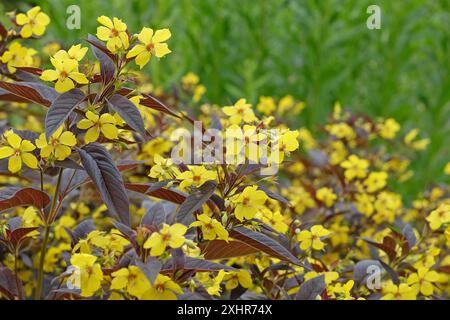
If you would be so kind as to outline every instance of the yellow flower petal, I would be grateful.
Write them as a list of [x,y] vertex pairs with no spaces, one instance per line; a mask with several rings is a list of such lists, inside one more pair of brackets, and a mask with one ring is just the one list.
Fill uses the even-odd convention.
[[163,57],[171,52],[171,51],[166,43],[159,43],[155,44],[155,56],[159,58]]
[[154,44],[158,43],[163,42],[167,40],[171,37],[171,33],[169,29],[160,29],[162,30],[157,30],[154,35],[152,40]]
[[138,54],[135,60],[137,65],[142,69],[148,62],[150,60],[151,54],[149,51],[145,50]]
[[75,135],[72,132],[66,131],[59,136],[59,142],[64,145],[69,146],[75,146],[77,142]]
[[85,75],[81,73],[77,72],[71,72],[68,76],[76,82],[82,84],[87,84],[89,82]]
[[13,156],[9,158],[8,163],[8,170],[13,173],[19,172],[22,166],[22,160],[20,156]]
[[53,81],[59,78],[59,72],[55,70],[46,70],[41,74],[40,79],[41,79],[45,81]]
[[98,16],[97,20],[99,23],[105,26],[110,29],[112,29],[114,26],[112,20],[108,17],[103,15],[99,17]]
[[23,26],[21,30],[20,34],[22,37],[23,38],[27,38],[31,37],[32,33],[32,27],[28,24],[27,24]]
[[38,163],[37,159],[33,154],[26,152],[25,152],[21,154],[22,161],[29,167],[33,169],[35,169],[38,167]]
[[97,27],[97,32],[96,34],[98,39],[102,40],[103,41],[108,41],[111,33],[111,30],[106,27],[102,26],[98,26],[100,27]]
[[55,146],[55,156],[57,160],[63,160],[70,156],[71,152],[71,148],[67,146],[63,145],[59,145]]
[[20,13],[16,15],[16,23],[19,25],[23,25],[29,22],[29,18],[24,14],[22,13]]
[[0,159],[4,159],[4,158],[12,156],[14,153],[14,149],[10,147],[6,146],[2,147],[0,147]]
[[70,78],[66,78],[62,80],[60,79],[56,82],[55,86],[55,90],[60,93],[62,93],[70,90],[74,88],[75,86],[73,82]]
[[91,128],[94,124],[95,123],[88,119],[84,119],[80,120],[77,124],[77,128],[82,129],[86,129]]
[[20,146],[21,151],[28,152],[35,150],[36,148],[31,142],[27,140],[23,140],[21,144],[21,148]]
[[147,45],[152,41],[153,33],[153,29],[146,27],[144,27],[138,35],[138,37],[139,41],[140,41],[146,45]]
[[91,128],[86,132],[85,139],[86,143],[89,143],[94,142],[98,139],[99,135],[100,132],[98,126],[97,128],[96,126]]
[[106,138],[111,139],[117,139],[118,135],[118,130],[115,125],[107,123],[108,124],[103,124],[101,127],[101,131]]
[[127,54],[126,57],[128,58],[132,58],[136,56],[142,52],[147,50],[146,49],[144,45],[137,44],[139,45],[135,45]]
[[10,146],[16,149],[19,149],[21,145],[22,139],[20,136],[14,133],[11,133],[6,136],[7,140]]

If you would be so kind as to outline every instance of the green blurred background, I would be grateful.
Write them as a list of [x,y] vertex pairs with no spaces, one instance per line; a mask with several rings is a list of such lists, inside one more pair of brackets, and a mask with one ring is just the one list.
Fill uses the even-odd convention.
[[[79,41],[89,33],[95,33],[98,15],[116,16],[124,20],[133,33],[145,26],[156,28],[170,27],[173,35],[169,43],[173,53],[160,62],[155,59],[144,69],[156,84],[169,87],[189,71],[196,72],[207,87],[207,99],[222,105],[244,96],[255,103],[260,95],[280,96],[288,94],[305,101],[307,106],[301,117],[311,129],[322,123],[337,99],[343,106],[375,116],[394,117],[402,124],[402,131],[417,127],[423,136],[432,139],[426,152],[420,152],[414,159],[415,177],[404,185],[397,186],[407,195],[413,195],[433,181],[450,182],[443,174],[443,167],[449,159],[450,125],[450,0],[444,0],[376,0],[257,0],[72,0],[4,1],[0,2],[1,11],[17,8],[23,10],[37,4],[53,18],[46,36],[48,40],[59,40],[68,45]],[[366,27],[367,7],[372,4],[380,5],[382,12],[382,30],[370,30]],[[75,3],[81,7],[81,30],[66,29],[67,7]]]

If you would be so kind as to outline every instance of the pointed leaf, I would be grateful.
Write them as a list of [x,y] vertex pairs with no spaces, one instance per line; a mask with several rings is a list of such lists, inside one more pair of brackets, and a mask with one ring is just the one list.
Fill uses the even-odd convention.
[[244,242],[250,246],[255,248],[271,256],[279,259],[285,261],[290,262],[297,265],[302,265],[298,259],[290,252],[286,248],[276,241],[268,236],[259,232],[254,231],[244,227],[234,227],[229,233],[231,237],[237,240]]
[[202,248],[202,252],[204,255],[205,259],[211,260],[215,260],[226,259],[243,256],[259,252],[259,250],[246,244],[246,243],[239,241],[229,241],[227,242],[223,240],[214,240],[205,244]]
[[125,188],[129,190],[144,194],[161,199],[169,201],[174,203],[179,204],[183,203],[187,196],[179,192],[167,189],[159,185],[157,187],[153,187],[153,184],[128,183],[126,183]]
[[13,95],[23,99],[26,101],[43,105],[49,107],[58,95],[56,91],[52,88],[46,85],[40,83],[32,82],[22,82],[12,83],[0,81],[0,87],[8,92]]
[[214,181],[207,181],[200,187],[187,197],[185,201],[181,204],[179,208],[176,216],[176,220],[187,225],[193,222],[194,218],[192,213],[202,208],[203,204],[205,204],[209,199],[214,192],[218,184]]
[[300,288],[295,297],[296,300],[315,300],[317,296],[321,294],[326,288],[325,280],[325,276],[324,275],[320,275],[320,276],[312,278],[304,282],[300,287]]
[[128,99],[118,94],[114,94],[111,98],[107,99],[108,104],[112,110],[118,113],[123,120],[133,129],[140,134],[143,138],[146,136],[144,123],[141,115],[139,111],[133,103]]
[[148,257],[146,263],[143,262],[138,259],[136,259],[136,264],[141,270],[150,282],[153,285],[155,281],[161,270],[162,266],[161,262],[156,258],[154,257]]
[[63,93],[54,100],[50,107],[46,116],[45,123],[45,133],[48,140],[54,132],[60,127],[69,116],[73,109],[82,103],[86,96],[80,89],[76,88],[69,91]]
[[95,56],[100,63],[100,67],[101,77],[103,84],[107,84],[111,82],[114,78],[115,72],[116,72],[116,68],[111,56],[107,54],[108,50],[104,46],[95,36],[89,35],[87,40],[91,45]]
[[82,148],[78,148],[77,150],[84,168],[94,183],[107,207],[119,220],[121,222],[129,226],[130,224],[129,201],[124,186],[121,174],[115,165],[111,156],[107,150],[100,143],[92,143]]
[[27,188],[9,187],[11,188],[0,189],[0,212],[14,207],[23,206],[33,206],[39,209],[45,208],[50,202],[50,198],[46,193],[34,188]]

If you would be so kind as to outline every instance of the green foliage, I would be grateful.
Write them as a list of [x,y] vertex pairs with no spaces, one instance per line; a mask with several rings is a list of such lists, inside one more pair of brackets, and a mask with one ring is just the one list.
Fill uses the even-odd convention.
[[[310,128],[315,128],[331,109],[337,99],[345,106],[376,116],[393,116],[402,123],[404,132],[412,128],[417,128],[432,140],[427,152],[419,154],[412,163],[417,175],[406,185],[398,185],[398,189],[408,194],[414,194],[437,177],[443,181],[442,169],[448,158],[450,99],[450,2],[445,0],[435,1],[412,0],[407,2],[387,0],[376,1],[382,11],[382,30],[370,30],[366,29],[367,7],[374,1],[322,0],[265,0],[261,1],[245,0],[238,1],[222,0],[78,0],[43,0],[32,2],[41,6],[53,18],[46,39],[59,39],[66,44],[73,42],[96,29],[99,10],[107,16],[117,15],[127,21],[131,30],[138,30],[143,25],[170,27],[174,35],[170,45],[173,51],[167,63],[151,62],[146,71],[155,84],[169,87],[189,71],[197,73],[208,90],[207,99],[225,105],[243,96],[255,104],[260,95],[280,96],[289,94],[306,101],[307,108],[302,115]],[[75,3],[81,7],[81,30],[69,30],[65,27],[67,6]],[[5,1],[4,10],[29,7],[24,0],[19,5]]]

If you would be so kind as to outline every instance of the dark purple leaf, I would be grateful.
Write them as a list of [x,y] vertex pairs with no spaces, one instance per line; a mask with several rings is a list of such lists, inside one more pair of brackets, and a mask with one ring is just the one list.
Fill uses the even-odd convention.
[[45,208],[50,202],[50,198],[46,193],[36,189],[28,187],[29,188],[9,187],[11,188],[0,189],[0,212],[14,207],[23,206],[33,206],[39,209]]
[[321,294],[326,288],[325,278],[324,274],[319,276],[315,277],[304,282],[300,287],[300,288],[295,297],[296,300],[315,300],[317,296]]
[[129,201],[126,193],[121,174],[115,165],[111,156],[107,150],[100,143],[92,143],[82,148],[78,148],[77,150],[84,168],[94,183],[107,207],[119,220],[121,222],[129,226],[130,222]]
[[138,132],[144,139],[146,135],[144,123],[141,115],[139,111],[136,107],[130,100],[125,97],[118,94],[114,94],[111,98],[107,99],[108,104],[111,109],[118,113],[123,120],[133,129]]
[[69,91],[63,93],[54,100],[49,109],[45,119],[45,133],[48,140],[54,132],[60,127],[69,116],[74,109],[82,103],[86,96],[80,89],[76,88]]

